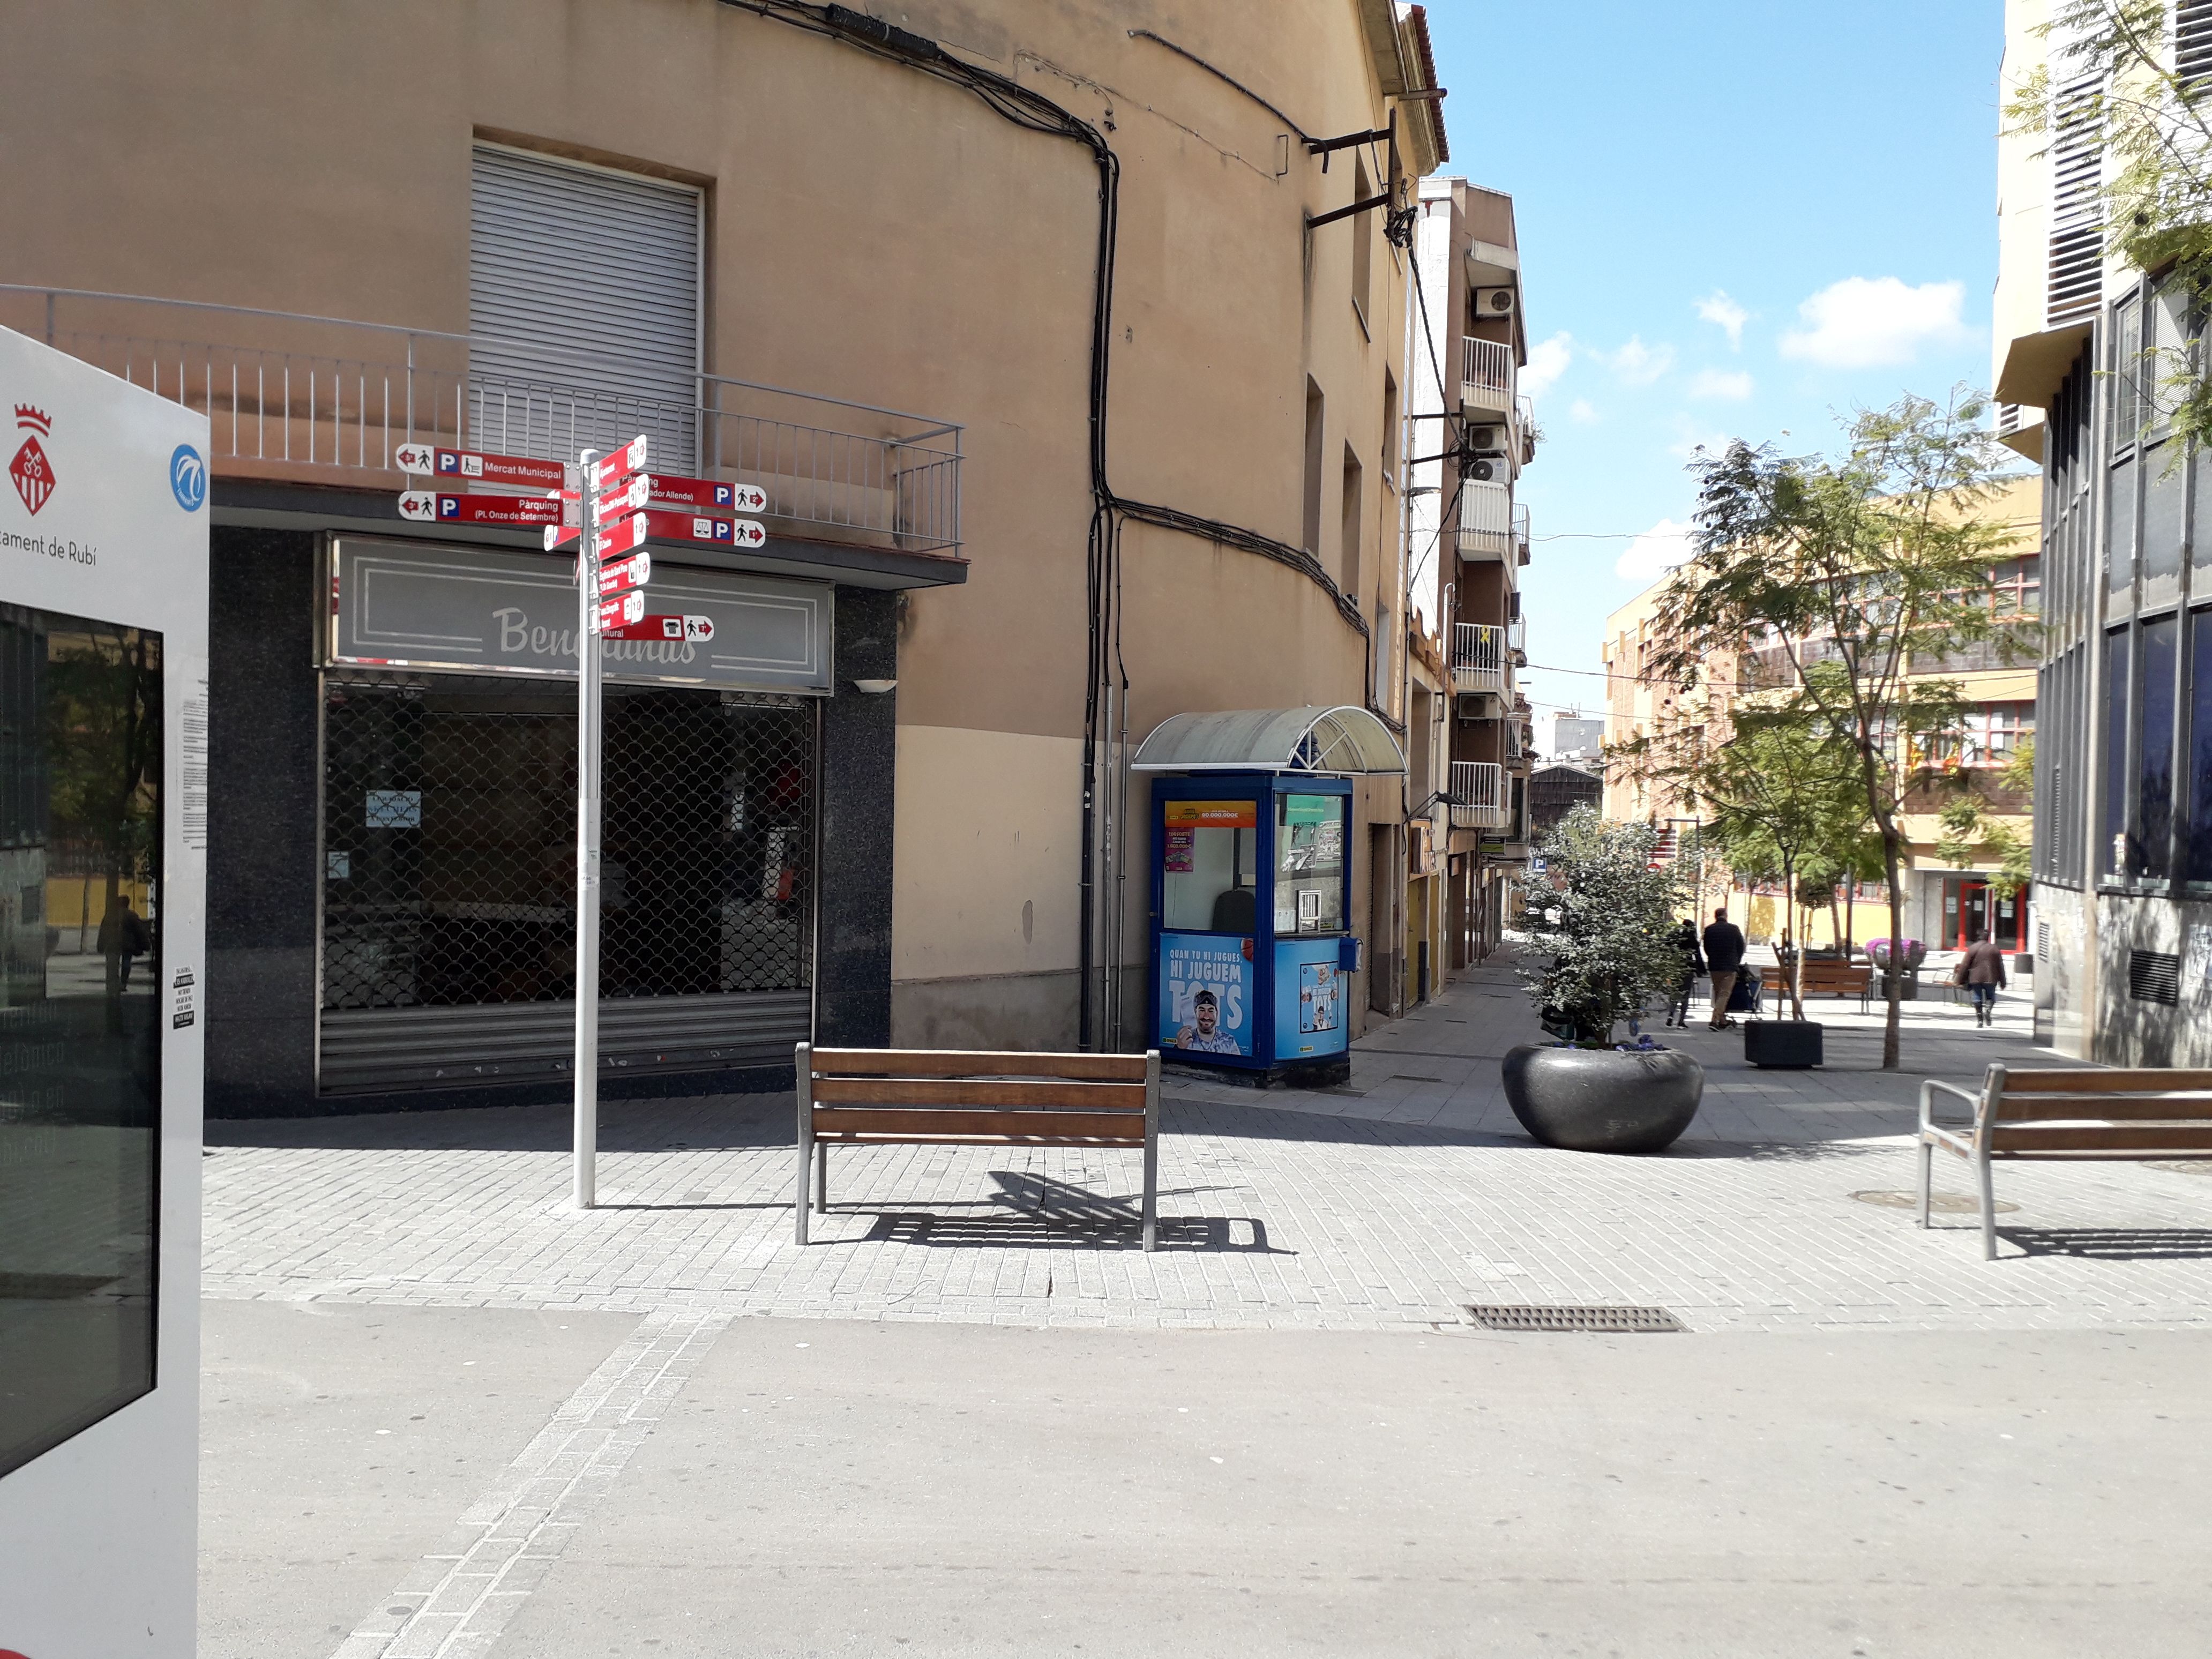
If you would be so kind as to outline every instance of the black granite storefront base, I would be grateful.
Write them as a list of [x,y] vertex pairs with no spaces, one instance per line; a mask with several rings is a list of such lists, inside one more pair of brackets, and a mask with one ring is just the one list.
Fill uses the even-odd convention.
[[895,694],[863,694],[853,684],[862,679],[895,680],[897,673],[897,594],[886,591],[840,588],[836,597],[835,654],[836,694],[823,707],[821,766],[822,835],[817,924],[816,1041],[823,1045],[882,1047],[890,1043],[893,815],[896,741]]
[[205,1054],[205,1111],[216,1118],[313,1113],[316,983],[318,685],[312,650],[318,600],[314,532],[216,526],[210,534],[210,702]]

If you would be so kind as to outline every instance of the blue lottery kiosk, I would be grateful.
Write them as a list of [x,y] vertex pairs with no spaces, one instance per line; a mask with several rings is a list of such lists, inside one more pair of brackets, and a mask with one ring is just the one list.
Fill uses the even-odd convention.
[[1262,1083],[1328,1084],[1347,1076],[1352,975],[1362,964],[1352,920],[1352,774],[1402,770],[1402,759],[1387,729],[1364,708],[1308,708],[1176,716],[1145,741],[1132,769],[1151,772],[1152,1040],[1166,1061],[1223,1067]]

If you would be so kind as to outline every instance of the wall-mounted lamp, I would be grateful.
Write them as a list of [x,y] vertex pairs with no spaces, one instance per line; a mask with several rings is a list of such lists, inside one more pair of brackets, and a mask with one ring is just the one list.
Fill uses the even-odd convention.
[[854,689],[865,695],[874,696],[886,695],[893,691],[898,682],[895,679],[868,678],[865,679],[856,679],[851,682]]

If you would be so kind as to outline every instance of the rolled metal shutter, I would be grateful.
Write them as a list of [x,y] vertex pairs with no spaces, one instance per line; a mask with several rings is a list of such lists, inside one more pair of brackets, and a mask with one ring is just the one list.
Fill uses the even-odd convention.
[[645,431],[659,459],[690,468],[696,459],[697,372],[700,365],[701,195],[693,188],[482,144],[473,150],[470,291],[471,444],[484,450],[572,458],[579,447],[610,446]]

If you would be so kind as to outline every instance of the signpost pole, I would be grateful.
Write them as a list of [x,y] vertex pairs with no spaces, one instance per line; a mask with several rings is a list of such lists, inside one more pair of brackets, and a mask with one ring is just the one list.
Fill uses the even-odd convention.
[[597,1080],[600,918],[602,705],[601,657],[597,631],[598,581],[596,492],[590,483],[597,453],[586,450],[580,455],[580,526],[577,540],[579,686],[578,840],[574,1086],[574,1202],[578,1210],[591,1210],[596,1204]]

